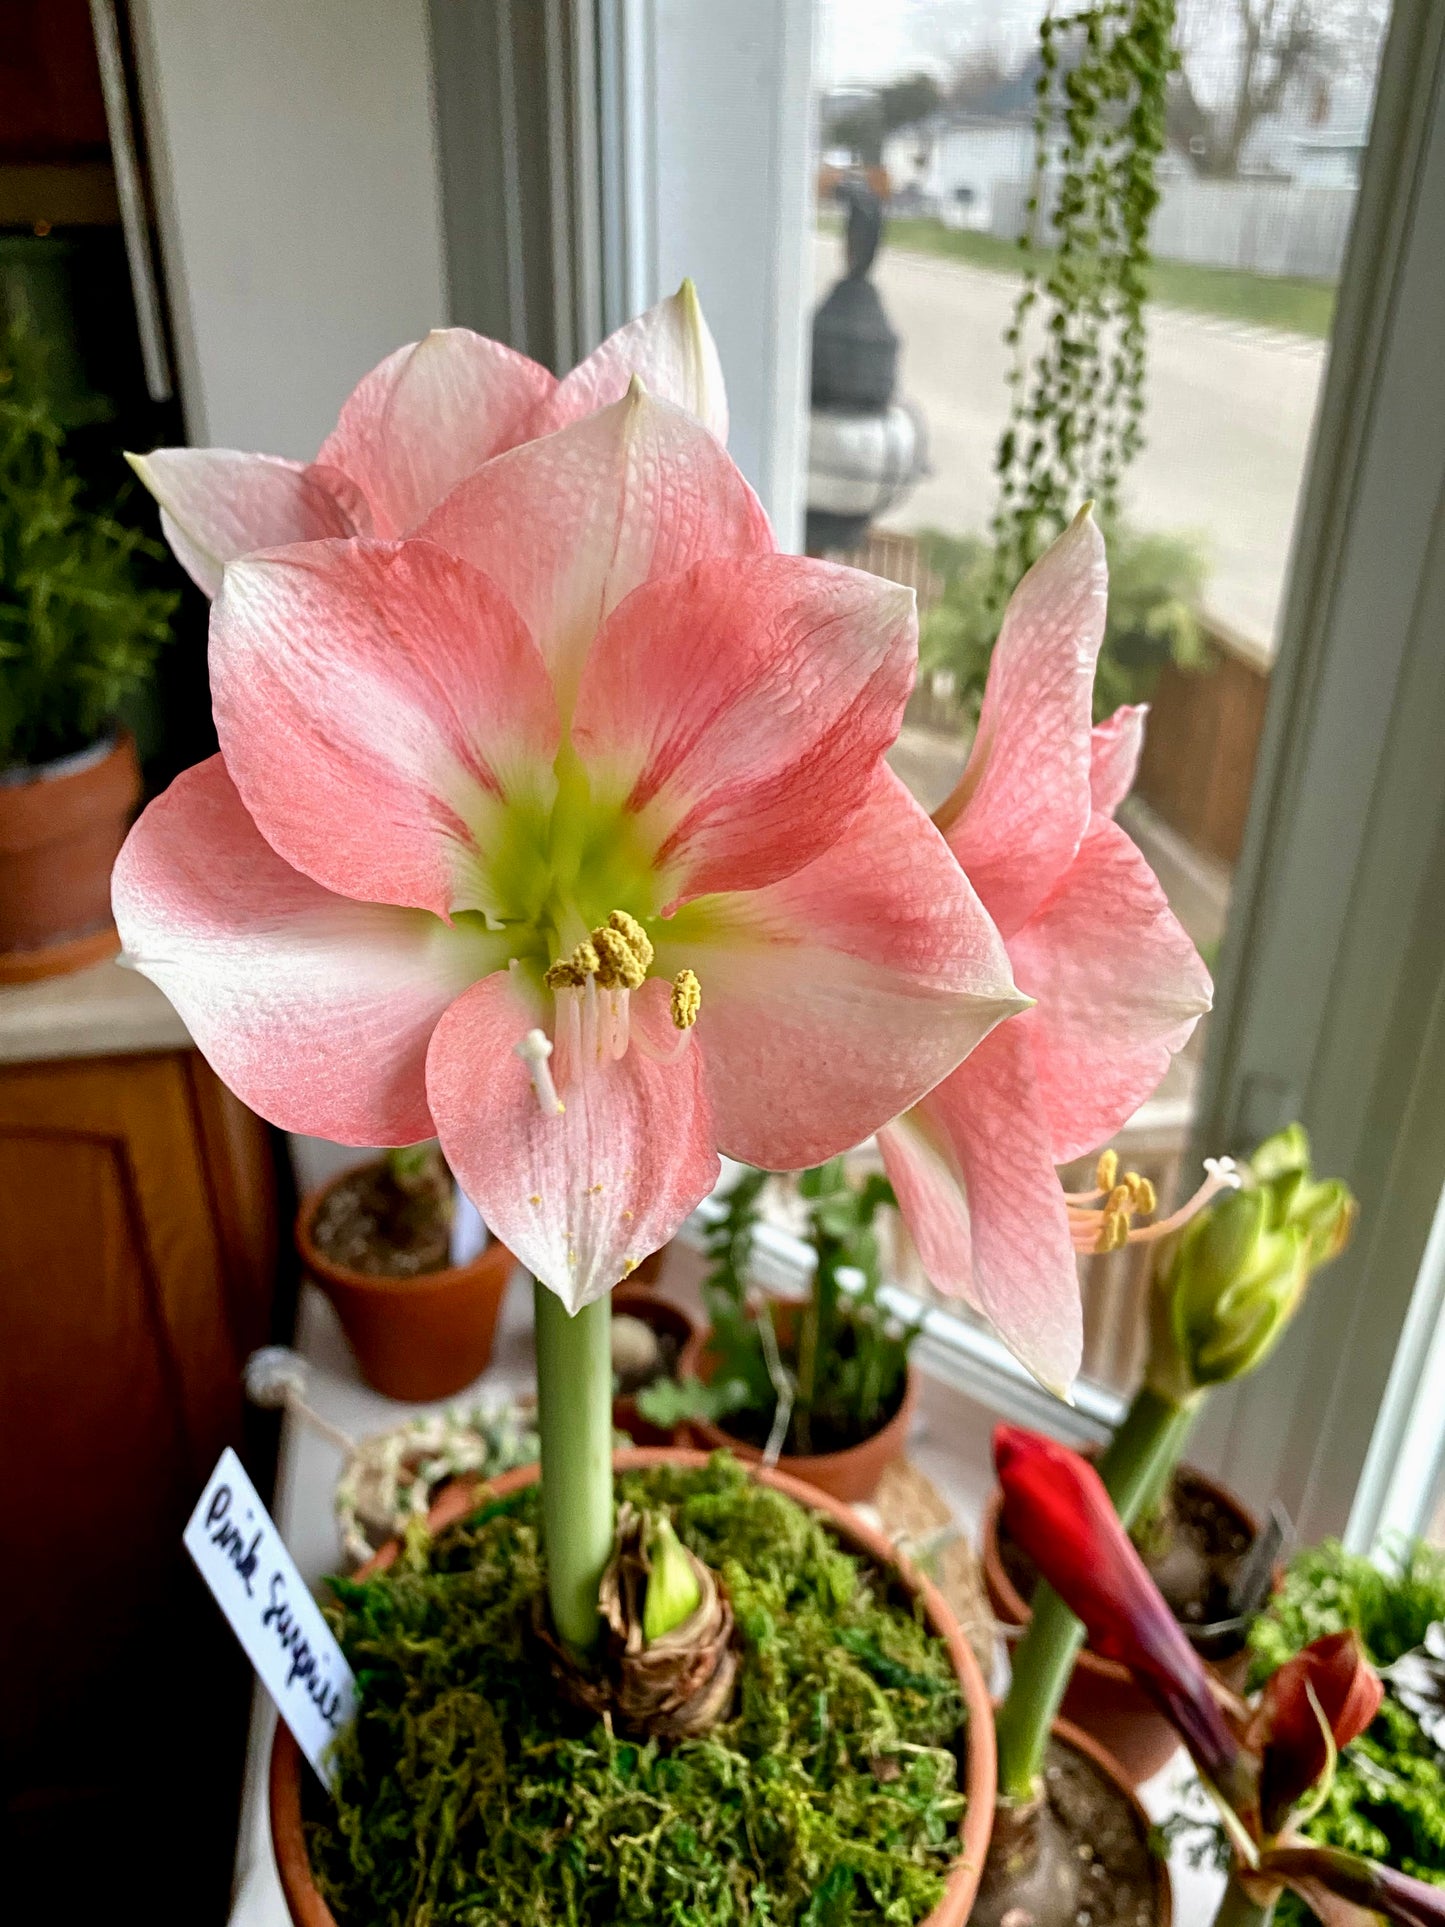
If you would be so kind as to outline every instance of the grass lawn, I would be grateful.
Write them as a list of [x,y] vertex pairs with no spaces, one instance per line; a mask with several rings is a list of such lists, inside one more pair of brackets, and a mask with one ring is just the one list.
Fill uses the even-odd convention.
[[[1151,298],[1174,306],[1255,325],[1286,330],[1323,339],[1329,335],[1336,293],[1330,284],[1307,280],[1270,277],[1242,271],[1157,260],[1150,269]],[[888,220],[884,245],[956,259],[979,267],[1017,274],[1021,266],[1018,245],[987,233],[954,230],[931,218],[901,217]],[[829,217],[826,224],[836,229],[836,221]]]

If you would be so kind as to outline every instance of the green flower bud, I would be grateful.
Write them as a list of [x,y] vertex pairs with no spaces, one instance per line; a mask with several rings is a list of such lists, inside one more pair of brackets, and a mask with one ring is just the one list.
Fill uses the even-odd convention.
[[1313,1180],[1307,1135],[1297,1123],[1264,1142],[1250,1162],[1250,1187],[1218,1197],[1180,1232],[1155,1278],[1151,1302],[1151,1338],[1147,1380],[1152,1391],[1176,1405],[1186,1405],[1207,1388],[1239,1378],[1262,1364],[1292,1318],[1313,1271],[1339,1253],[1348,1239],[1356,1213],[1355,1202],[1342,1182]]
[[1249,1160],[1250,1169],[1256,1182],[1262,1186],[1293,1172],[1309,1175],[1311,1165],[1311,1153],[1308,1135],[1302,1124],[1295,1122],[1263,1141]]
[[647,1542],[649,1567],[643,1613],[644,1640],[650,1645],[686,1622],[697,1610],[702,1600],[702,1589],[689,1555],[678,1538],[669,1519],[663,1515],[652,1523]]

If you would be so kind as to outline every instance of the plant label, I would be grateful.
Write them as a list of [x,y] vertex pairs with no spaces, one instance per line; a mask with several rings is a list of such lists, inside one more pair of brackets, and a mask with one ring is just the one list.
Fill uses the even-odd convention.
[[337,1642],[233,1449],[226,1447],[186,1527],[183,1542],[284,1719],[318,1776],[330,1787],[333,1777],[329,1743],[353,1720],[355,1709],[355,1680]]

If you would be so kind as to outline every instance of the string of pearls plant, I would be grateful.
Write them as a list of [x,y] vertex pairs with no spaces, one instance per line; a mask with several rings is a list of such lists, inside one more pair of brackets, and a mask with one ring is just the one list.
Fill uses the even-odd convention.
[[1121,477],[1142,446],[1149,226],[1158,200],[1157,163],[1164,146],[1167,83],[1179,60],[1173,42],[1175,0],[1100,0],[1097,5],[1051,7],[1040,27],[1033,181],[1020,246],[1024,281],[1004,340],[1013,352],[1010,415],[994,456],[999,492],[991,528],[994,540],[993,599],[1000,608],[1014,584],[1089,497],[1106,523],[1117,514]]

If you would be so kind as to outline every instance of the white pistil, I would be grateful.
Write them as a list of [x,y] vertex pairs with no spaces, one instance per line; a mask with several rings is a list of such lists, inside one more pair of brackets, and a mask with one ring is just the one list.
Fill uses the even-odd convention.
[[562,1115],[566,1107],[559,1097],[549,1067],[549,1060],[553,1051],[552,1043],[540,1028],[532,1028],[514,1047],[515,1052],[527,1068],[530,1080],[541,1110],[547,1115]]

